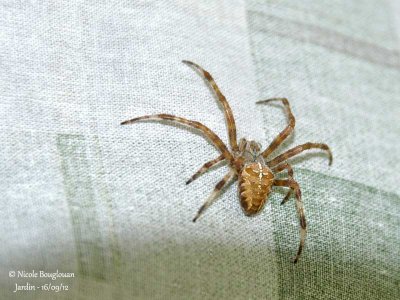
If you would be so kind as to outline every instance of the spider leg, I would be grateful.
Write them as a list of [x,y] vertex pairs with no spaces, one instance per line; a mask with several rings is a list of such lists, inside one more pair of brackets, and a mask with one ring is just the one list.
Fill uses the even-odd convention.
[[175,116],[166,114],[159,114],[155,115],[148,115],[139,117],[129,120],[122,122],[121,125],[125,125],[134,123],[138,121],[144,120],[148,120],[159,121],[165,120],[186,125],[194,128],[199,130],[207,137],[211,140],[215,147],[219,149],[224,157],[232,163],[234,160],[232,155],[229,151],[226,146],[223,142],[214,132],[204,125],[198,122]]
[[[272,170],[274,173],[278,173],[282,171],[287,170],[289,178],[289,179],[293,179],[294,174],[293,171],[292,167],[287,163],[285,163],[280,165],[279,165],[272,169]],[[281,205],[285,204],[289,199],[291,195],[292,191],[292,189],[290,189],[284,198],[281,203]]]
[[327,151],[329,158],[329,165],[333,164],[332,163],[332,159],[333,159],[331,151],[328,145],[320,143],[309,143],[311,142],[300,145],[299,145],[287,151],[271,160],[267,162],[267,165],[272,168],[282,162],[306,150],[311,149],[319,149]]
[[193,222],[195,222],[200,216],[214,201],[223,187],[233,178],[235,174],[235,170],[230,170],[224,177],[220,182],[218,182],[213,191],[206,201],[200,208],[196,216],[194,217]]
[[290,177],[294,177],[292,176],[294,175],[292,167],[287,163],[285,163],[280,165],[279,165],[273,168],[274,173],[278,173],[282,171],[287,170],[288,172],[288,174]]
[[199,70],[204,76],[207,80],[215,92],[219,100],[223,107],[228,129],[230,145],[231,145],[232,151],[237,151],[238,149],[237,139],[236,128],[234,117],[230,106],[224,95],[221,92],[215,81],[209,72],[205,70],[197,64],[186,60],[181,61],[188,65],[193,66]]
[[282,180],[277,179],[273,182],[275,186],[281,186],[288,187],[294,191],[295,192],[296,200],[296,209],[299,217],[300,227],[300,242],[298,250],[296,255],[293,261],[295,263],[297,262],[302,252],[305,243],[306,233],[307,235],[306,226],[307,228],[303,204],[301,198],[301,191],[299,186],[297,182],[292,179]]
[[201,175],[204,173],[214,165],[221,161],[223,161],[225,158],[223,154],[220,155],[220,156],[206,163],[185,183],[188,184],[189,184],[196,179]]
[[289,102],[286,98],[272,98],[270,99],[264,100],[256,102],[256,104],[261,104],[270,102],[275,101],[282,101],[284,105],[289,119],[289,123],[285,129],[279,133],[279,134],[262,153],[263,158],[267,158],[275,149],[279,147],[284,140],[291,134],[295,126],[295,118],[292,113]]

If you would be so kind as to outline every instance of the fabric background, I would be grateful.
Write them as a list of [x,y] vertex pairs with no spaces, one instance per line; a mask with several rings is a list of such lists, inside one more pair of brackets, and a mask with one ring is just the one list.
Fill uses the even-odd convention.
[[[400,198],[398,190],[400,115],[400,7],[397,1],[246,1],[2,1],[0,13],[0,179],[0,271],[0,299],[400,299]],[[290,263],[298,245],[298,222],[293,201],[281,207],[282,189],[273,194],[261,214],[253,218],[245,217],[239,205],[236,184],[231,185],[197,223],[190,222],[208,194],[228,170],[226,166],[214,169],[187,186],[185,182],[202,164],[219,154],[200,134],[186,128],[155,123],[144,123],[122,127],[119,122],[136,116],[163,112],[201,121],[227,142],[227,135],[223,114],[214,96],[201,77],[182,63],[181,59],[189,59],[208,69],[231,104],[238,128],[238,136],[259,141],[265,147],[287,123],[279,105],[255,106],[256,100],[280,96],[289,98],[297,122],[295,133],[278,152],[307,141],[326,142],[333,149],[334,163],[328,168],[326,156],[311,152],[293,160],[296,178],[302,188],[309,229],[304,255],[297,265]],[[58,280],[51,283],[69,285],[70,290],[57,293],[34,291],[14,293],[15,283],[48,284],[48,279],[9,278],[9,270],[75,272],[75,278]]]

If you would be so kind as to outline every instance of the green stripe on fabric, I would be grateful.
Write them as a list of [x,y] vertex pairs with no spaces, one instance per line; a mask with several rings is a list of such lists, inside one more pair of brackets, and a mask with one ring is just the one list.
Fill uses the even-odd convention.
[[400,196],[358,183],[326,175],[303,169],[295,169],[295,177],[301,186],[308,225],[308,236],[302,258],[296,266],[290,260],[295,254],[299,241],[298,222],[293,199],[283,206],[279,204],[279,197],[284,197],[276,193],[272,202],[274,230],[274,238],[277,249],[280,290],[280,299],[400,299],[400,229]]
[[59,134],[57,138],[57,147],[61,157],[61,163],[66,195],[70,211],[75,238],[79,268],[80,275],[102,280],[106,278],[105,258],[104,256],[97,212],[94,192],[89,161],[87,155],[87,142],[84,136],[80,135]]
[[112,287],[110,288],[113,299],[122,299],[124,289],[121,284],[122,274],[122,259],[120,246],[115,228],[116,224],[115,211],[114,209],[111,195],[107,185],[106,170],[103,162],[105,158],[98,135],[93,137],[90,141],[90,144],[94,158],[95,163],[93,165],[96,175],[93,179],[94,185],[96,189],[97,198],[105,208],[105,216],[107,220],[107,227],[103,228],[107,231],[106,246],[110,255],[109,260],[111,266],[107,266],[107,282],[113,281]]
[[111,262],[113,266],[113,270],[116,272],[115,276],[118,276],[119,269],[122,265],[121,258],[121,252],[116,233],[115,228],[115,219],[114,215],[113,210],[112,198],[106,184],[102,179],[105,173],[105,167],[103,163],[104,156],[103,154],[98,136],[94,136],[93,144],[91,143],[94,148],[94,154],[96,161],[96,176],[95,181],[98,187],[97,191],[100,197],[106,206],[107,210],[107,215],[109,222],[109,245],[111,253]]

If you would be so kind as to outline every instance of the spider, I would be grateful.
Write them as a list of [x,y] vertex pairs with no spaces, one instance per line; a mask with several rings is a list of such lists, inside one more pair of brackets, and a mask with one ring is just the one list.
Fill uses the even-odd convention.
[[[259,143],[242,138],[237,143],[237,138],[235,120],[230,105],[220,90],[210,73],[205,70],[197,64],[186,60],[181,61],[192,67],[201,73],[208,82],[222,105],[227,125],[231,151],[224,143],[211,129],[199,122],[168,114],[146,115],[125,121],[120,124],[125,125],[144,120],[160,121],[165,120],[175,123],[179,123],[196,129],[203,133],[221,153],[218,157],[205,163],[185,184],[189,184],[213,166],[222,161],[227,161],[230,168],[229,172],[218,182],[210,196],[200,208],[193,220],[194,223],[214,201],[223,187],[234,179],[238,179],[239,186],[240,202],[245,214],[250,216],[256,214],[262,209],[268,198],[273,186],[286,187],[290,189],[280,204],[286,203],[294,191],[296,207],[300,225],[300,241],[297,253],[293,260],[295,264],[299,259],[304,246],[306,235],[306,222],[299,184],[295,181],[292,167],[286,160],[308,149],[318,149],[325,150],[329,157],[329,165],[332,165],[332,154],[327,144],[309,142],[295,147],[271,159],[270,156],[294,130],[295,124],[295,119],[292,113],[289,102],[286,98],[273,98],[256,102],[256,104],[263,104],[278,100],[283,104],[289,120],[288,124],[269,145],[266,149],[262,151]],[[287,171],[288,179],[278,179],[274,175],[285,170]]]

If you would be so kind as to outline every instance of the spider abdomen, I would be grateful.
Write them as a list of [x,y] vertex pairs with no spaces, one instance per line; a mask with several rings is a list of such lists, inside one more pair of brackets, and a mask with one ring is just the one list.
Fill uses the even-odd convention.
[[274,176],[270,169],[266,166],[262,166],[261,163],[251,163],[243,168],[239,176],[239,186],[240,198],[241,204],[246,214],[251,215],[256,213],[260,211],[267,199],[272,187]]

